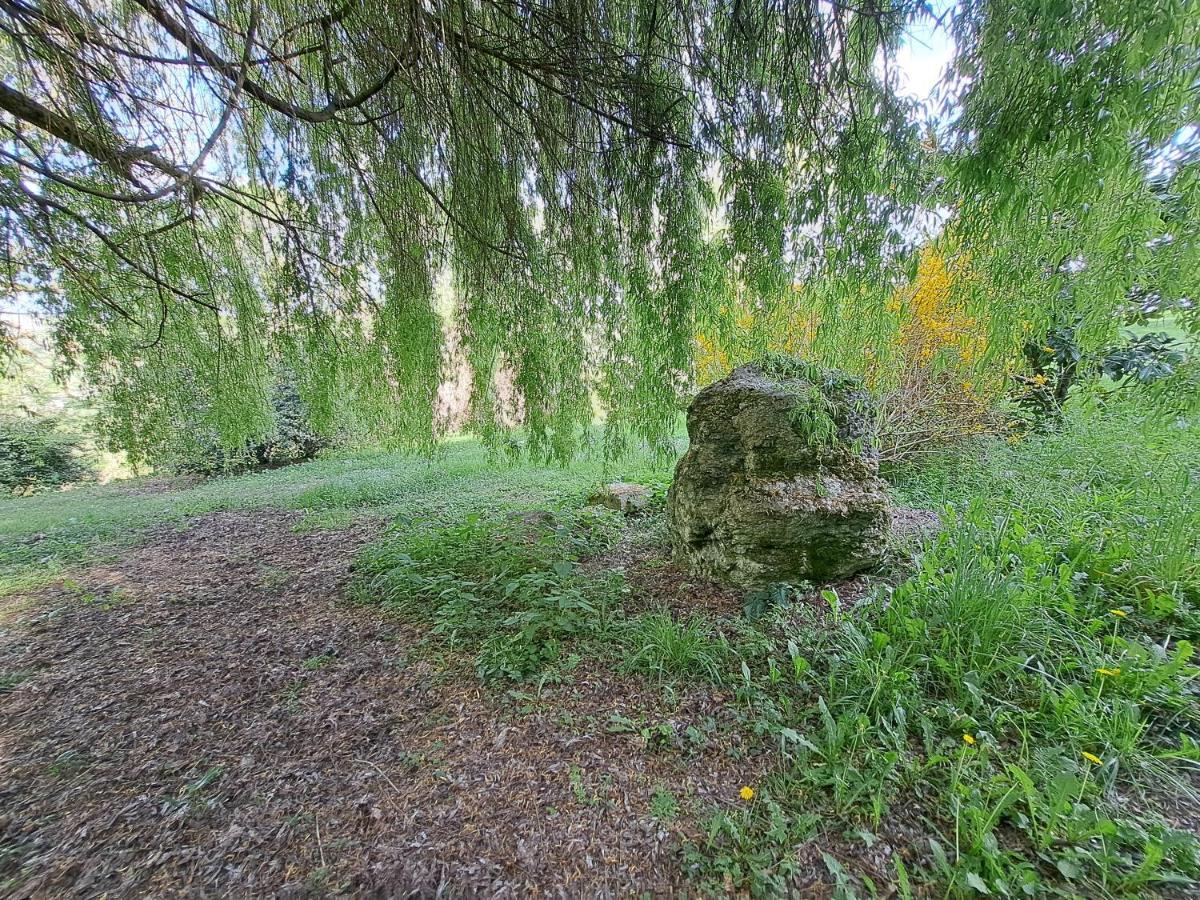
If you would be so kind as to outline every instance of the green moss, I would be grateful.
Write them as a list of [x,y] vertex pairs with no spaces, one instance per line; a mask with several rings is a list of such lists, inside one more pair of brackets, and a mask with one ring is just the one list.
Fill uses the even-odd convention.
[[764,374],[781,382],[794,381],[803,381],[823,387],[826,391],[838,395],[864,390],[863,382],[858,378],[834,369],[829,369],[794,355],[776,351],[769,351],[760,358],[756,364]]
[[804,381],[812,383],[822,383],[827,373],[820,366],[796,356],[776,351],[767,351],[756,364],[764,374],[780,381]]

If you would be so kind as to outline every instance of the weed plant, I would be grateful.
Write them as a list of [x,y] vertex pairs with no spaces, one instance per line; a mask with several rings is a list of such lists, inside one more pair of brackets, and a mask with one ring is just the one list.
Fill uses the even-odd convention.
[[462,650],[474,654],[476,672],[486,681],[524,681],[564,661],[564,649],[573,642],[600,637],[610,628],[622,584],[618,577],[579,569],[580,558],[610,545],[617,533],[616,514],[594,508],[567,513],[490,515],[472,514],[449,526],[410,519],[394,525],[388,538],[366,551],[358,564],[366,581],[360,585],[361,595],[411,619],[430,625],[430,634],[452,651]]

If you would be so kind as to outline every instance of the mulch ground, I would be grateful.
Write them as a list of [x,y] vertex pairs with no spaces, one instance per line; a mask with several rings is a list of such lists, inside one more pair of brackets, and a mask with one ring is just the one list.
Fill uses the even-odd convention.
[[[113,896],[533,895],[578,896],[681,893],[687,888],[677,846],[697,826],[688,812],[713,802],[736,803],[737,789],[760,774],[768,761],[739,745],[721,696],[707,686],[671,696],[644,680],[580,667],[569,681],[532,695],[488,689],[435,663],[406,624],[343,599],[353,555],[378,526],[363,524],[344,531],[295,533],[298,514],[259,510],[217,513],[153,531],[114,562],[85,572],[17,608],[0,627],[0,740],[0,892],[12,897]],[[716,731],[719,740],[657,751],[614,720]],[[681,817],[667,823],[650,814],[651,795],[660,787],[681,800]],[[733,605],[732,597],[711,596],[715,605]]]

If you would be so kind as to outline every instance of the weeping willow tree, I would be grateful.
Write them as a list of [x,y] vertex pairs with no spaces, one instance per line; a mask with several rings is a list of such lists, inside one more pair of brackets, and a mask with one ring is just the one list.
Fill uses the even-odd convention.
[[815,328],[811,353],[852,367],[885,332],[888,298],[912,262],[922,224],[935,211],[952,219],[957,244],[983,275],[971,301],[995,333],[993,358],[1011,351],[1019,331],[1070,312],[1096,340],[1113,327],[1113,312],[1133,289],[1194,296],[1196,233],[1194,171],[1173,171],[1171,203],[1152,187],[1154,158],[1194,116],[1198,7],[1170,0],[967,0],[941,13],[958,49],[937,132],[929,137],[897,89],[896,55],[908,25],[935,13],[917,0],[715,2],[711,0],[418,0],[390,4],[371,0],[0,0],[0,196],[10,288],[58,314],[60,347],[103,391],[111,434],[137,452],[196,416],[229,447],[254,439],[271,427],[270,389],[281,368],[290,372],[321,430],[349,429],[395,445],[428,446],[436,438],[435,401],[452,345],[466,355],[473,427],[498,446],[511,424],[499,376],[514,389],[530,452],[567,460],[601,406],[607,419],[605,451],[616,455],[632,440],[661,446],[693,381],[695,334],[725,327],[735,300],[765,311],[802,297]]

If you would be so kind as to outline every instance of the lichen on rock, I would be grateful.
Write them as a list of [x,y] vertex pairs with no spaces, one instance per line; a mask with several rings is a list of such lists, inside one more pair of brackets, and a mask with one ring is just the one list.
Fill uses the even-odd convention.
[[689,449],[679,463],[668,496],[668,520],[673,549],[679,561],[696,573],[749,586],[778,582],[821,581],[850,576],[876,566],[884,551],[889,515],[885,485],[878,476],[878,459],[871,445],[872,409],[869,395],[857,380],[790,356],[777,354],[742,367],[698,393],[688,413]]

